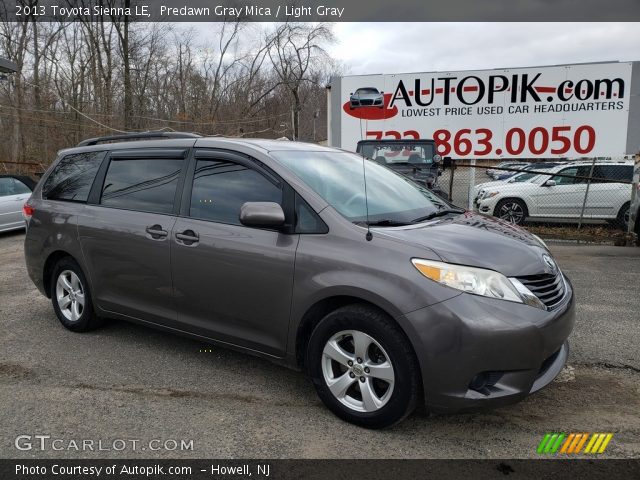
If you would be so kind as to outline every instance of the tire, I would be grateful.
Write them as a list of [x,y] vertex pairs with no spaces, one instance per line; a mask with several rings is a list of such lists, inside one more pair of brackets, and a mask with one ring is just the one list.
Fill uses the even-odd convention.
[[[306,367],[321,400],[338,418],[363,427],[377,429],[391,426],[399,422],[412,413],[419,401],[421,389],[420,373],[413,349],[399,328],[383,313],[367,305],[355,304],[342,307],[325,316],[313,331],[307,348]],[[333,390],[328,385],[334,379]],[[363,392],[369,393],[363,397]]]
[[95,315],[88,283],[82,270],[75,260],[70,257],[64,257],[58,261],[52,272],[50,288],[52,304],[57,317],[64,327],[75,332],[86,332],[101,326],[102,320]]
[[630,220],[630,202],[626,202],[621,208],[618,214],[616,219],[610,222],[611,225],[617,228],[622,229],[626,232],[628,228],[628,223]]
[[513,224],[522,225],[525,221],[528,215],[528,211],[525,203],[521,200],[512,198],[513,199],[506,199],[499,201],[494,210],[494,216]]

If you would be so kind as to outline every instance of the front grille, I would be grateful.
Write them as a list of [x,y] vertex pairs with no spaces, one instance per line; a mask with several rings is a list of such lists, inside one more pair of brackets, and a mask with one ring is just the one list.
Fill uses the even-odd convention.
[[565,288],[562,274],[558,272],[557,274],[545,274],[517,277],[520,282],[524,285],[544,303],[548,309],[554,309],[562,300],[565,293]]
[[373,100],[369,99],[361,99],[360,102],[361,105],[373,105]]

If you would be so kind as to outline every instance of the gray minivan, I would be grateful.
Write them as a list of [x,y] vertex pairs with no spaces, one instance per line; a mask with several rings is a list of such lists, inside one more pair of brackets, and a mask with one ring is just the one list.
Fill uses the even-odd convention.
[[[213,138],[174,133],[149,133],[87,140],[62,152],[40,181],[24,209],[28,225],[24,248],[29,276],[43,294],[51,298],[56,315],[66,328],[80,332],[97,327],[104,318],[130,320],[269,358],[307,371],[321,399],[338,417],[366,427],[381,428],[403,420],[422,400],[431,412],[449,412],[512,403],[549,384],[567,362],[569,337],[575,317],[572,286],[540,239],[501,220],[457,208],[426,189],[386,167],[351,153],[316,145],[284,141]],[[145,141],[140,137],[167,137]]]

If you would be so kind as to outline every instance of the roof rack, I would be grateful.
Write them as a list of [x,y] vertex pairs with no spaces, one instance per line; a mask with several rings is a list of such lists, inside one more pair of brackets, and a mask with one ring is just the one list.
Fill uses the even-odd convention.
[[121,140],[132,140],[154,138],[199,138],[202,136],[196,133],[182,132],[152,131],[146,132],[134,132],[117,135],[98,137],[87,139],[78,143],[77,147],[96,145],[99,143]]

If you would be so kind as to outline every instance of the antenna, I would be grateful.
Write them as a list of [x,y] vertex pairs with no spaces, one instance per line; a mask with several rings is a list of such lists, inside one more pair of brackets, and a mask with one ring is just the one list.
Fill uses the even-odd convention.
[[[361,152],[362,160],[363,172],[364,186],[365,200],[366,218],[367,232],[365,237],[367,241],[371,241],[373,237],[370,229],[369,220],[368,198],[367,191],[366,173],[365,158],[364,152]],[[363,140],[362,127],[362,118],[359,118],[360,128],[361,140]]]
[[365,237],[367,241],[371,241],[373,237],[370,229],[369,218],[368,200],[367,189],[366,174],[365,157],[363,153],[362,158],[363,172],[364,186],[365,200],[366,218],[367,232]]

